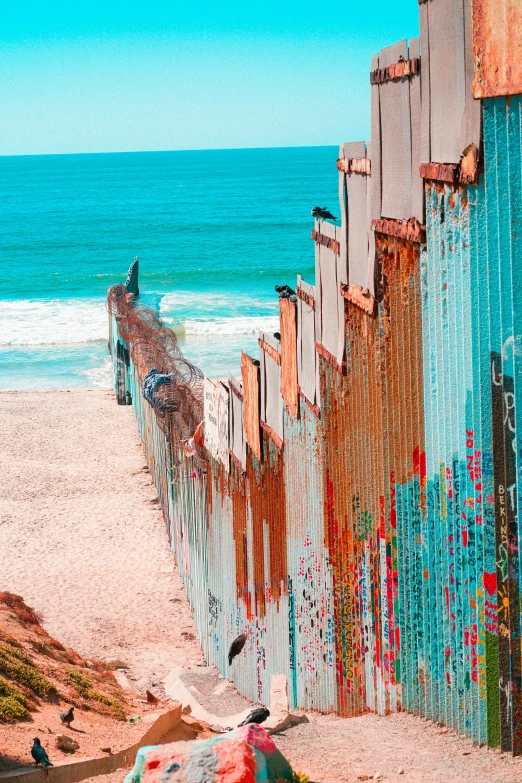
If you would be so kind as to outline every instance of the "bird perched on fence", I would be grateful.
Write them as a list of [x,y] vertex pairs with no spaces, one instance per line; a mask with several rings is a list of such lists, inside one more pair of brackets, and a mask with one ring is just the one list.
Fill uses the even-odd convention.
[[42,746],[39,738],[34,738],[31,753],[32,756],[35,761],[36,766],[40,764],[44,767],[54,766],[49,760],[48,756],[45,750]]
[[72,705],[67,711],[59,713],[58,715],[60,719],[61,723],[67,725],[68,728],[70,728],[70,724],[74,721],[74,708]]
[[252,711],[243,722],[238,725],[242,726],[250,724],[260,724],[264,722],[270,716],[270,712],[267,708],[261,707],[262,708],[257,708]]
[[316,206],[312,208],[311,213],[313,217],[318,219],[320,222],[326,219],[332,220],[337,223],[337,218],[333,216],[331,212],[325,207],[320,207]]
[[247,640],[247,636],[245,634],[241,634],[233,641],[229,649],[228,658],[229,666],[232,665],[232,662],[235,657],[240,654]]
[[276,340],[280,341],[281,339],[281,334],[279,332],[275,332],[273,335]]
[[280,298],[288,298],[293,295],[295,295],[295,291],[287,285],[276,285],[275,290],[279,295]]

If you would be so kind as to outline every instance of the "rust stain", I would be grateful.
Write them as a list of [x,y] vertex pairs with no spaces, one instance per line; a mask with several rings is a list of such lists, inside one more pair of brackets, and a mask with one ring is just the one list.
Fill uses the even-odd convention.
[[255,364],[253,359],[242,351],[242,374],[244,401],[244,425],[246,441],[259,461],[261,458],[260,428],[259,422],[260,418],[260,405],[259,366]]
[[297,358],[297,309],[294,303],[287,299],[281,299],[280,304],[281,355],[281,395],[292,415],[297,419],[298,413],[298,393],[297,389],[298,383]]
[[229,450],[229,455],[231,458],[236,468],[240,473],[244,473],[244,470],[239,459],[236,456],[230,448]]
[[346,299],[356,305],[369,314],[373,315],[375,311],[375,298],[370,294],[369,289],[364,289],[360,286],[353,286],[341,283],[340,286],[341,295]]
[[235,386],[235,385],[230,378],[229,379],[228,383],[231,390],[240,401],[243,402],[244,400],[244,396],[241,390]]
[[232,496],[233,524],[233,533],[235,548],[236,570],[236,591],[238,599],[245,602],[248,619],[252,619],[252,608],[248,586],[248,565],[247,516],[247,502],[245,494],[245,483],[241,476],[240,472],[233,477]]
[[342,172],[347,173],[358,173],[371,176],[371,160],[367,158],[358,159],[354,158],[341,158],[337,160],[337,169]]
[[298,392],[300,399],[304,401],[308,407],[314,414],[316,417],[320,418],[321,414],[319,406],[310,402],[304,394],[301,388],[298,384]]
[[475,144],[471,144],[466,149],[461,160],[460,167],[459,180],[461,184],[472,184],[477,182],[478,164],[478,150]]
[[475,79],[473,85],[473,97],[477,99],[491,97],[512,95],[522,93],[522,3],[518,0],[472,0],[472,23],[473,51],[475,70]]
[[316,341],[315,344],[315,348],[318,354],[340,373],[344,374],[346,370],[346,364],[345,360],[341,365],[337,360],[336,357],[331,354],[322,344]]
[[296,289],[296,295],[312,309],[315,310],[315,299],[301,288],[298,286]]
[[263,500],[263,485],[259,474],[253,465],[252,454],[247,454],[247,470],[246,475],[248,490],[248,498],[251,510],[252,524],[252,539],[250,545],[253,556],[253,573],[254,595],[255,602],[254,607],[254,614],[263,619],[266,613],[265,596],[264,550],[263,521],[264,517]]
[[470,144],[464,151],[459,164],[429,163],[420,164],[419,171],[421,177],[436,182],[442,182],[454,185],[460,182],[462,184],[471,184],[477,182],[479,155],[478,150],[475,144]]
[[258,339],[258,343],[261,349],[273,358],[275,362],[279,365],[281,364],[281,357],[278,351],[272,346],[268,343],[261,339]]
[[[267,603],[274,601],[278,603],[282,595],[287,589],[288,572],[286,550],[286,511],[283,455],[264,433],[263,436],[263,449],[267,459],[256,467],[251,457],[247,461],[247,481],[252,518],[253,539],[252,543],[256,612],[260,617],[264,617]],[[265,525],[268,530],[269,553],[268,551],[269,573],[265,575]]]
[[372,219],[372,227],[375,232],[386,234],[391,236],[398,237],[421,243],[425,243],[425,226],[421,225],[415,217],[408,220],[376,219]]
[[414,58],[407,61],[403,58],[387,67],[376,69],[370,72],[370,84],[380,84],[389,81],[414,75],[420,73],[421,63],[421,58]]
[[283,441],[267,423],[261,419],[260,422],[261,427],[264,431],[271,439],[279,450],[282,450],[283,446]]
[[340,243],[336,240],[329,237],[314,229],[311,234],[311,239],[315,241],[316,243],[326,247],[328,249],[332,250],[336,255],[340,255]]
[[419,171],[421,178],[428,179],[453,184],[457,181],[459,172],[459,164],[424,163],[420,164]]

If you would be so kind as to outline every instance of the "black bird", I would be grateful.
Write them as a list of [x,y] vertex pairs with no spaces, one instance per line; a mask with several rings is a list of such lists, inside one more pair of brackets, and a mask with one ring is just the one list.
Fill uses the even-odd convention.
[[45,750],[41,745],[39,738],[34,738],[33,742],[33,746],[31,750],[31,754],[35,762],[36,767],[40,764],[44,767],[54,766],[49,760],[48,756]]
[[276,285],[275,288],[276,292],[281,296],[279,297],[285,297],[290,296],[295,294],[295,292],[292,288],[287,285]]
[[315,206],[311,213],[313,217],[317,218],[321,221],[327,219],[337,222],[337,218],[333,216],[331,212],[326,207],[322,207]]
[[273,335],[275,339],[279,341],[281,340],[281,336],[279,332],[275,332]]
[[69,729],[72,721],[74,721],[74,708],[72,705],[66,712],[58,713],[59,717],[62,724],[66,724]]
[[247,640],[247,636],[245,634],[241,634],[233,641],[231,645],[229,650],[228,657],[229,666],[232,665],[232,662],[235,657],[240,654]]
[[243,726],[249,724],[260,724],[264,722],[270,716],[270,712],[267,708],[261,707],[263,708],[257,708],[252,711],[243,722],[238,725]]

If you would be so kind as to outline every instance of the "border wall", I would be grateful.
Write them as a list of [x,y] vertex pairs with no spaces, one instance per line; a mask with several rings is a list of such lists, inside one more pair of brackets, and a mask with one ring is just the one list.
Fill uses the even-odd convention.
[[[297,278],[296,297],[281,299],[280,339],[260,333],[258,358],[242,355],[242,378],[196,383],[193,389],[204,409],[204,432],[185,416],[185,431],[141,393],[146,372],[166,370],[143,359],[139,339],[122,329],[126,314],[139,306],[132,295],[111,306],[111,343],[118,403],[133,403],[147,460],[159,493],[169,538],[188,594],[206,659],[253,701],[268,703],[271,675],[285,673],[293,706],[346,715],[407,710],[447,725],[479,742],[522,754],[521,563],[519,558],[522,452],[515,435],[522,404],[522,14],[519,0],[419,0],[421,37],[383,49],[371,60],[371,142],[341,144],[338,164],[341,226],[316,221],[312,235],[316,262],[315,285]],[[231,643],[241,632],[249,637],[243,651],[230,668],[226,657]]]

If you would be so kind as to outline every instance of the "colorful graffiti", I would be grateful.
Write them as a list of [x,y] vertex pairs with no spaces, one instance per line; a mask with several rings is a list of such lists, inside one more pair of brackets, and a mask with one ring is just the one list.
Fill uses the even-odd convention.
[[[156,422],[154,411],[141,394],[144,368],[136,366],[118,329],[117,312],[111,315],[111,341],[117,399],[134,405],[147,460],[159,492],[170,542],[185,584],[206,658],[252,700],[269,703],[271,676],[285,674],[293,706],[348,715],[406,710],[449,726],[479,742],[522,754],[521,574],[522,451],[516,439],[517,414],[522,405],[522,98],[497,96],[482,102],[483,141],[459,164],[422,163],[425,223],[373,213],[373,231],[346,242],[362,179],[365,202],[378,181],[378,153],[363,171],[348,158],[339,161],[343,223],[339,241],[316,244],[316,287],[298,281],[297,306],[286,298],[284,350],[263,338],[259,345],[273,363],[245,358],[244,386],[233,380],[222,390],[226,428],[213,404],[209,448],[188,445]],[[352,280],[350,248],[366,244],[369,258],[358,259],[358,283]],[[227,659],[228,645],[242,632],[248,639],[231,668]],[[375,89],[385,91],[395,74],[393,61]],[[274,415],[281,376],[282,424]],[[262,400],[274,423],[259,421]],[[420,5],[422,20],[440,1]],[[384,134],[388,120],[383,112],[380,128]],[[334,231],[324,225],[315,237]],[[383,49],[382,63],[394,54]]]

